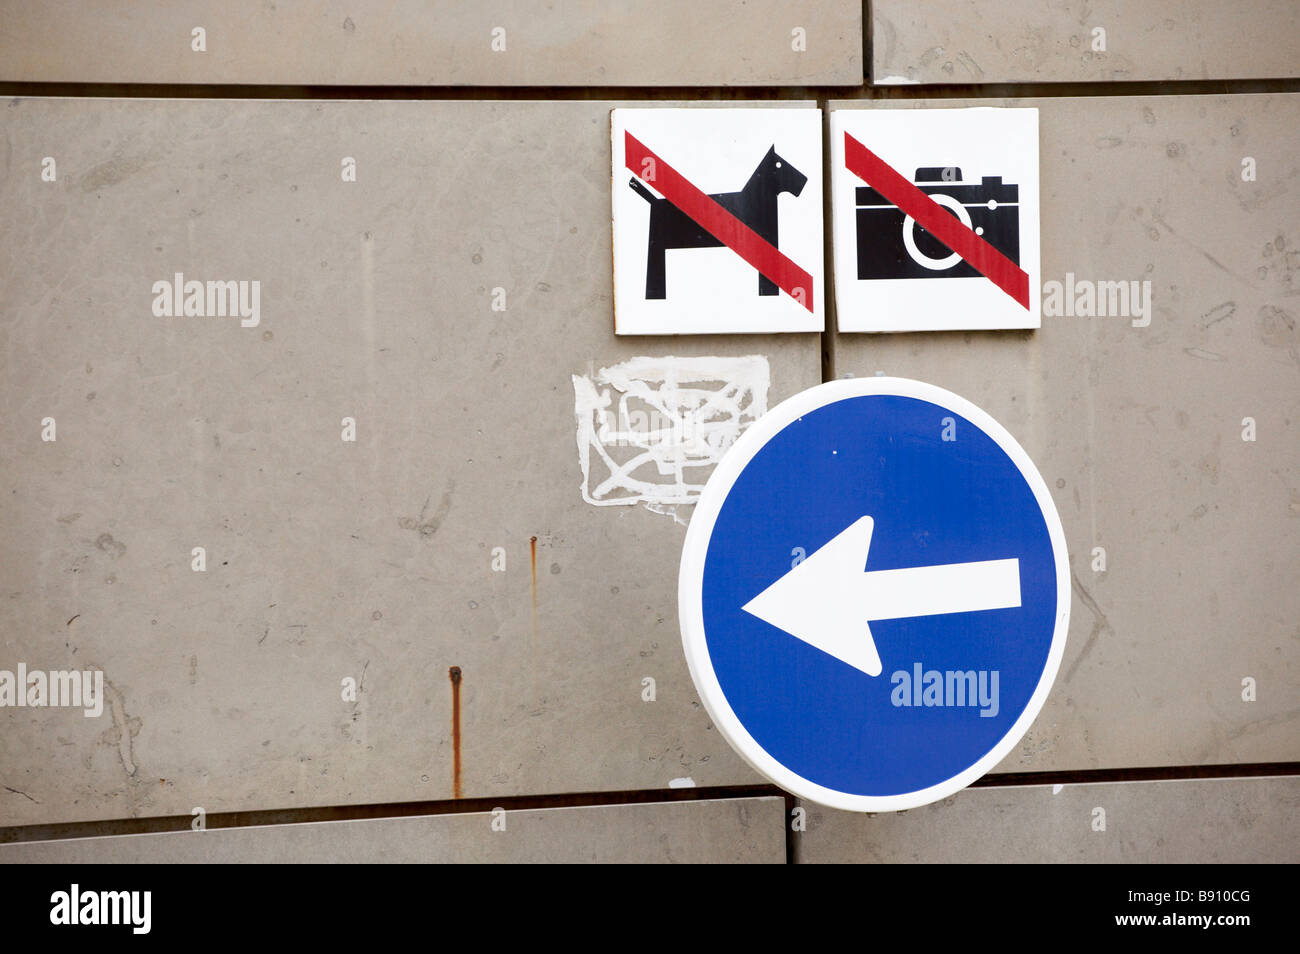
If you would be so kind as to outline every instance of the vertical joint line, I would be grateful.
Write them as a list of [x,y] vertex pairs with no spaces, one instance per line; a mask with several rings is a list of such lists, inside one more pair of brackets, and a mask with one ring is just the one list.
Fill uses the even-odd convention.
[[833,252],[833,241],[826,240],[827,233],[833,236],[833,210],[831,196],[833,171],[831,164],[829,100],[820,98],[817,102],[822,116],[823,209],[823,278],[824,326],[820,333],[821,380],[824,383],[835,379],[835,338],[837,326],[837,312],[835,304],[835,278]]
[[863,87],[871,87],[873,72],[872,55],[873,33],[871,15],[871,0],[862,0],[862,29],[863,43],[862,47],[863,63]]

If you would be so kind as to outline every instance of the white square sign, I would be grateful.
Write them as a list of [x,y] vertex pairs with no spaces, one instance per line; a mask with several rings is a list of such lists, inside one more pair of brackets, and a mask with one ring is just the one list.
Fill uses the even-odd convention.
[[1040,327],[1038,113],[1036,108],[906,109],[834,109],[830,119],[835,286],[838,327],[843,332],[884,332],[959,329],[1015,329]]
[[616,333],[622,335],[824,331],[821,111],[815,108],[618,108],[612,111],[612,204]]

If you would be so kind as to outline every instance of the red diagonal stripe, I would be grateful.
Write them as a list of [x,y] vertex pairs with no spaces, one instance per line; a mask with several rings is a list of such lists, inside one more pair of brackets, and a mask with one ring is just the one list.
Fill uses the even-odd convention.
[[1014,262],[924,193],[920,189],[846,132],[845,137],[845,166],[919,224],[1025,308],[1030,309],[1028,275]]
[[[650,185],[691,219],[810,311],[814,311],[813,286],[812,276],[708,195],[696,187],[630,133],[625,131],[625,163],[627,168]],[[646,179],[642,175],[645,159],[652,159],[656,177],[652,180]],[[802,294],[796,294],[796,289],[802,289]]]

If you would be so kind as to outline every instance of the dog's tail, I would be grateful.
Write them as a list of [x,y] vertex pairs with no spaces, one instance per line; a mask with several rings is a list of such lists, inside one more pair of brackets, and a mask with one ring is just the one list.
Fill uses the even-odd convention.
[[645,186],[639,178],[633,177],[628,181],[631,188],[647,201],[652,203],[657,201],[657,197]]

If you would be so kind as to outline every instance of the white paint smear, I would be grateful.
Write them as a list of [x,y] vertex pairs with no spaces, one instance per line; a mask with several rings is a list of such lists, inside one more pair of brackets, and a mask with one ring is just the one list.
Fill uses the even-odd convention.
[[669,789],[689,788],[693,788],[697,785],[691,777],[683,777],[670,780],[669,785]]
[[671,514],[679,523],[675,505],[694,504],[715,465],[748,425],[766,413],[770,373],[767,359],[760,355],[733,358],[711,357],[638,357],[587,376],[572,375],[583,500],[598,506],[645,504],[652,511]]

